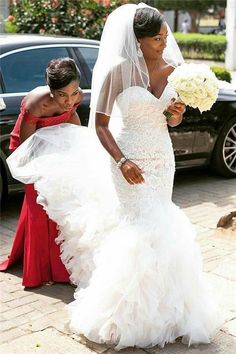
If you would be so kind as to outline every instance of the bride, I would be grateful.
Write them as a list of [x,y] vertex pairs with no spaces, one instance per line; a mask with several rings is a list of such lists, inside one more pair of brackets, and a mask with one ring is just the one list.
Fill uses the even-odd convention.
[[[71,280],[76,284],[75,299],[69,306],[70,322],[71,329],[93,341],[114,345],[117,350],[128,346],[147,347],[158,345],[162,347],[167,343],[172,343],[180,336],[184,344],[209,343],[216,330],[216,311],[202,273],[202,263],[199,248],[194,240],[195,234],[192,226],[186,216],[172,201],[173,182],[175,167],[173,150],[167,127],[180,124],[185,107],[183,103],[174,100],[176,94],[166,81],[170,74],[183,60],[181,54],[172,34],[162,15],[155,9],[143,4],[136,5],[126,4],[115,10],[108,18],[103,31],[98,59],[93,74],[90,122],[90,129],[83,127],[71,127],[66,124],[39,130],[20,147],[8,160],[13,175],[25,183],[34,183],[39,195],[38,202],[43,205],[50,218],[56,221],[60,229],[58,240],[61,244],[62,259],[71,275]],[[172,114],[168,121],[163,113],[166,109]]]

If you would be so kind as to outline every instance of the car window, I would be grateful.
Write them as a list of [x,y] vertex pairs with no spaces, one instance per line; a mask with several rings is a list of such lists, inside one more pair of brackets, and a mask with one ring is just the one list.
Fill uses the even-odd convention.
[[82,62],[85,62],[87,66],[89,72],[87,73],[88,87],[85,88],[91,88],[91,85],[92,73],[95,63],[97,59],[99,47],[80,47],[78,48],[77,48],[80,60],[82,60]]
[[62,57],[68,57],[68,52],[66,48],[60,47],[54,48],[45,48],[26,50],[11,54],[1,59],[1,67],[2,75],[6,93],[28,92],[34,88],[41,85],[45,85],[45,69],[48,63],[52,59]]

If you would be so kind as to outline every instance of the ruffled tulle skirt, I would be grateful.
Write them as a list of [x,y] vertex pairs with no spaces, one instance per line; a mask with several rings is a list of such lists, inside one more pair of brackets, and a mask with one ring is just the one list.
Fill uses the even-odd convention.
[[38,201],[44,208],[50,217],[59,225],[60,233],[57,240],[61,245],[61,257],[69,272],[71,280],[77,285],[74,301],[69,305],[70,323],[71,329],[95,342],[112,344],[118,349],[130,346],[147,347],[158,345],[162,347],[169,342],[174,342],[177,337],[182,336],[182,341],[189,345],[199,343],[209,343],[214,335],[219,324],[213,299],[204,278],[200,250],[194,239],[195,235],[193,227],[183,212],[169,199],[155,197],[153,188],[148,193],[150,182],[147,178],[146,192],[153,196],[151,203],[142,201],[142,187],[137,187],[137,196],[139,215],[127,209],[126,214],[120,205],[111,171],[111,163],[108,155],[98,142],[95,134],[88,129],[63,124],[57,127],[43,128],[26,141],[8,160],[11,169],[15,177],[26,183],[34,183],[39,194]]

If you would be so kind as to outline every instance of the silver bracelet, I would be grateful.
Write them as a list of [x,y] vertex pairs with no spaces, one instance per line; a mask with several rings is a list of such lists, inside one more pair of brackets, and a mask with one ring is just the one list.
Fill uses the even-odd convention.
[[129,159],[128,158],[124,156],[125,157],[123,157],[118,161],[116,166],[118,170],[119,169],[120,169],[124,162],[125,162]]

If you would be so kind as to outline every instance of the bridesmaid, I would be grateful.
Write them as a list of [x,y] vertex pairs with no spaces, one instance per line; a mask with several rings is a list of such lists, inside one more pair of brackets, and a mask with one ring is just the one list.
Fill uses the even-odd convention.
[[[23,259],[23,279],[22,284],[26,287],[36,287],[46,283],[50,284],[54,282],[69,282],[69,275],[60,258],[60,251],[59,246],[55,243],[55,239],[58,235],[57,226],[53,221],[49,219],[46,213],[40,205],[36,203],[37,194],[32,183],[25,185],[25,195],[12,248],[9,256],[0,266],[1,271],[8,269],[14,263]],[[79,86],[80,74],[79,70],[74,61],[69,58],[61,58],[50,61],[46,70],[46,76],[47,86],[38,87],[29,92],[22,101],[21,106],[20,113],[10,137],[10,150],[14,151],[18,146],[38,129],[63,123],[69,123],[80,125],[80,120],[76,110],[82,99],[82,91]]]

